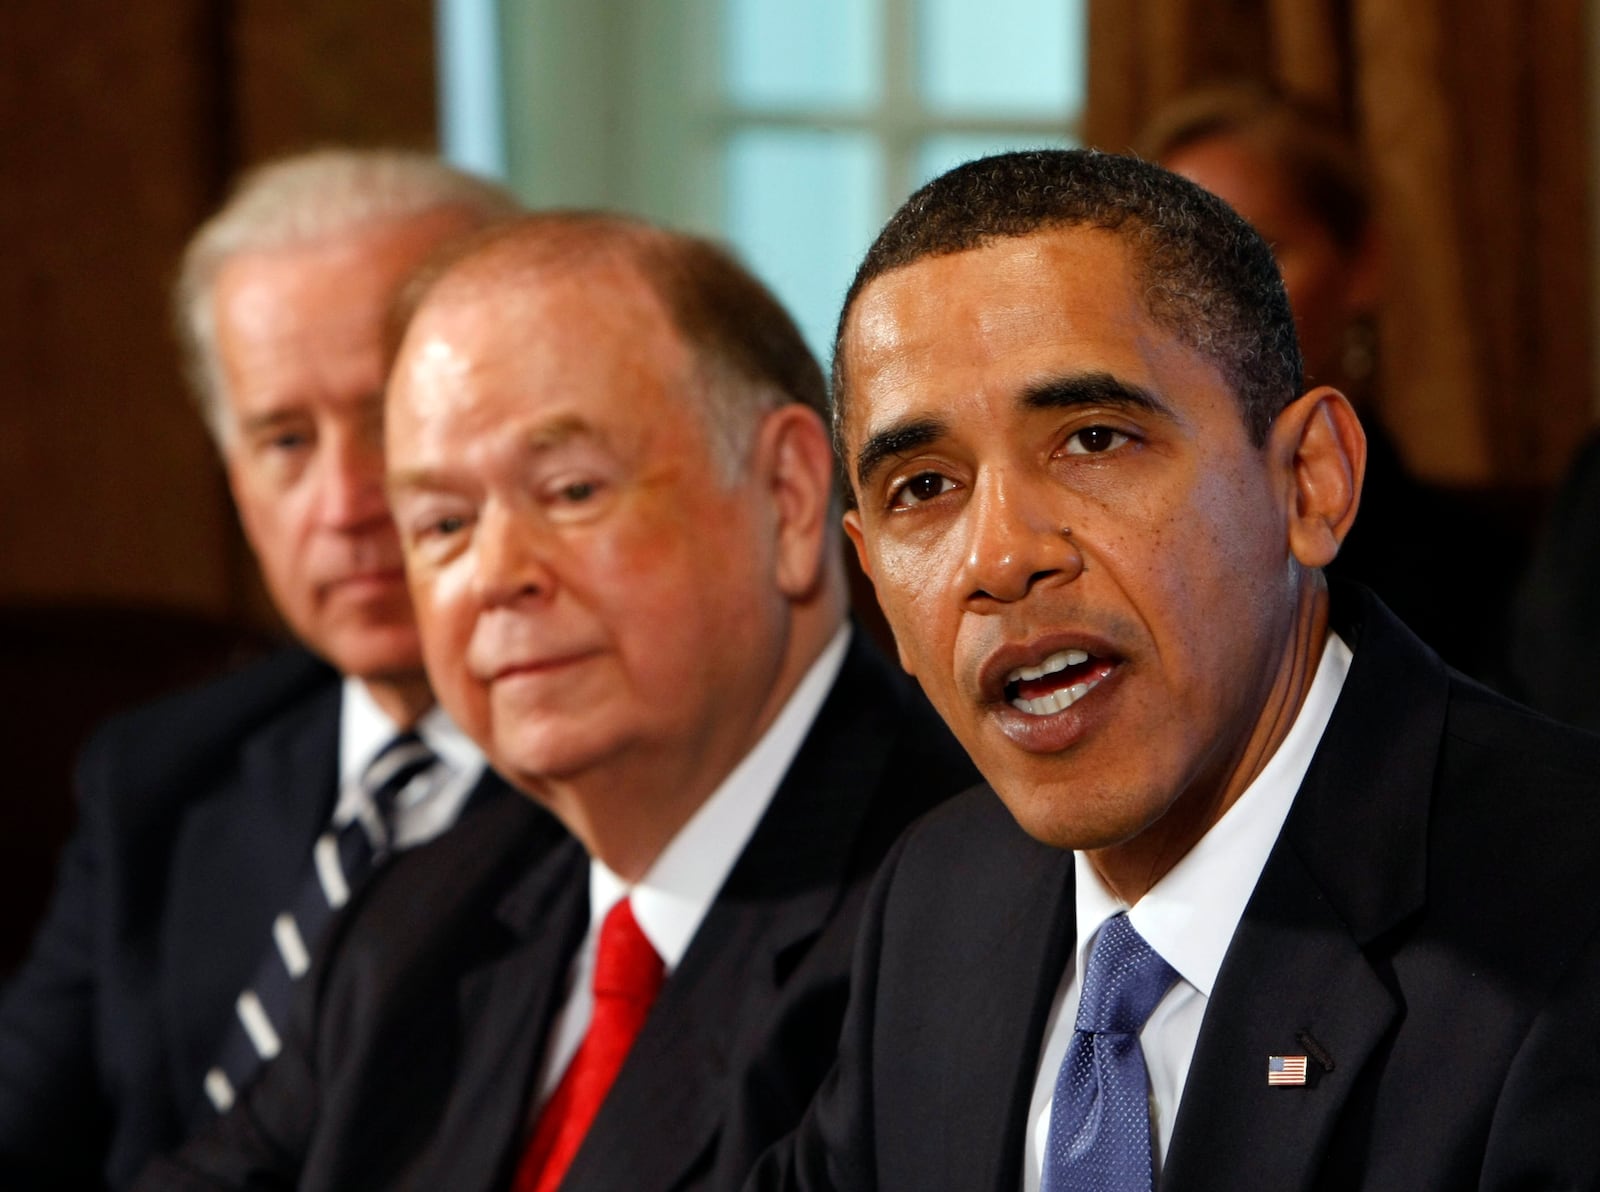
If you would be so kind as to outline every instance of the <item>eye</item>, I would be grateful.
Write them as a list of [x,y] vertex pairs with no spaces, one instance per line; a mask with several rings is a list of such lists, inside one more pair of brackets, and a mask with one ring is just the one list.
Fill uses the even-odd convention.
[[270,450],[282,452],[292,452],[309,446],[311,441],[310,436],[304,432],[294,431],[284,431],[273,435],[266,441],[265,446]]
[[403,528],[403,537],[409,545],[442,549],[444,545],[456,540],[470,529],[472,517],[471,511],[443,509],[432,503],[430,505],[396,509],[395,514],[396,523]]
[[1116,450],[1131,440],[1129,435],[1106,426],[1091,426],[1078,431],[1068,438],[1065,449],[1065,454],[1098,454]]
[[948,477],[933,471],[914,474],[891,491],[888,504],[892,508],[904,508],[926,503],[953,489],[956,483]]
[[615,476],[587,466],[581,469],[565,468],[539,480],[535,492],[536,498],[545,515],[554,522],[562,523],[586,521],[602,515],[611,505],[617,486]]

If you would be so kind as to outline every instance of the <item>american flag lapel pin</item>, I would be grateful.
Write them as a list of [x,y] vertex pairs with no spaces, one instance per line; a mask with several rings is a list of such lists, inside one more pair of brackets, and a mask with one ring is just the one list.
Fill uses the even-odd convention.
[[1268,1057],[1267,1082],[1269,1086],[1305,1086],[1307,1079],[1307,1055],[1274,1055]]

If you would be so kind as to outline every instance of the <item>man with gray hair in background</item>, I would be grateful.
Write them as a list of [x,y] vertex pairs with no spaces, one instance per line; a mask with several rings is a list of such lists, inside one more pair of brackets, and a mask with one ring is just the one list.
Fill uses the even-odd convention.
[[516,213],[509,194],[419,153],[325,149],[258,168],[187,246],[177,287],[177,321],[199,406],[220,450],[244,528],[277,609],[302,645],[199,689],[114,719],[89,744],[79,764],[79,826],[63,857],[53,902],[27,962],[0,1000],[0,1182],[6,1187],[126,1185],[148,1156],[222,1109],[278,1048],[283,1009],[329,918],[386,854],[436,837],[469,805],[497,795],[503,786],[434,701],[424,673],[398,543],[383,489],[384,326],[391,301],[418,264],[446,241]]

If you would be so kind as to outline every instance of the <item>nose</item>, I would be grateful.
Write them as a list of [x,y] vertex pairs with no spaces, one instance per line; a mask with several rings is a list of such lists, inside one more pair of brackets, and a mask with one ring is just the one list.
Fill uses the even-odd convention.
[[969,535],[965,561],[968,601],[975,603],[1010,603],[1023,599],[1039,585],[1054,582],[1070,582],[1083,572],[1084,560],[1059,513],[1059,503],[1019,483],[1000,477],[987,477],[978,486],[969,506]]
[[478,600],[486,606],[504,606],[532,600],[548,599],[555,590],[555,571],[552,565],[552,548],[545,530],[533,516],[519,514],[497,503],[491,503],[481,510],[473,534],[471,583]]
[[381,441],[365,434],[336,435],[324,453],[319,506],[323,523],[331,529],[343,532],[363,532],[387,521],[390,515],[384,488],[384,455]]

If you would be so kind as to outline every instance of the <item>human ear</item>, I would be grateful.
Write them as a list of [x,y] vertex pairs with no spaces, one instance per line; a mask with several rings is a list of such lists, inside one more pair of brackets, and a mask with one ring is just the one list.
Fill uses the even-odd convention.
[[1288,514],[1288,538],[1291,554],[1305,567],[1324,567],[1334,559],[1357,514],[1366,458],[1366,438],[1350,402],[1335,389],[1321,387],[1310,391],[1285,408],[1273,425],[1268,446],[1272,458],[1282,464],[1289,489]]
[[812,594],[821,580],[832,494],[833,462],[830,439],[819,415],[805,405],[791,404],[778,408],[765,418],[759,431],[758,458],[764,462],[764,476],[769,487],[775,519],[775,580],[780,590],[791,599],[802,599]]

